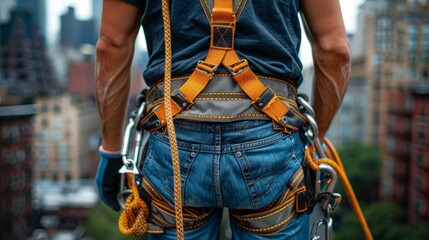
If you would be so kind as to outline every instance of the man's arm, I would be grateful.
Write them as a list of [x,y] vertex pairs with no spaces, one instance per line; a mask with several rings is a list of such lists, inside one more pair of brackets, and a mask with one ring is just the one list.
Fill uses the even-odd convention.
[[103,0],[103,7],[99,38],[96,49],[96,67],[95,71],[96,77],[96,94],[97,106],[101,122],[102,146],[105,150],[112,151],[118,151],[121,147],[124,120],[127,109],[127,105],[129,96],[130,80],[130,70],[133,57],[135,40],[140,26],[141,10],[135,6],[125,3],[120,0]]
[[349,78],[351,59],[348,42],[341,13],[340,5],[338,0],[327,0],[323,1],[317,0],[302,0],[301,3],[302,16],[307,35],[312,46],[313,57],[315,72],[315,87],[313,93],[313,104],[316,114],[316,120],[318,124],[320,132],[319,136],[323,137],[327,131],[331,122],[341,103],[347,88]]

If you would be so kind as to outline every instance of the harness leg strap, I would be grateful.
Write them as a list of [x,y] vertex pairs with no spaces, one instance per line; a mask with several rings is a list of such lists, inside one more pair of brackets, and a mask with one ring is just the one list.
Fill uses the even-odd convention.
[[271,204],[258,210],[231,210],[232,220],[241,228],[247,231],[263,236],[271,236],[283,230],[295,216],[299,213],[305,212],[307,210],[306,188],[304,184],[304,173],[302,168],[299,168],[297,172],[293,176],[281,196]]

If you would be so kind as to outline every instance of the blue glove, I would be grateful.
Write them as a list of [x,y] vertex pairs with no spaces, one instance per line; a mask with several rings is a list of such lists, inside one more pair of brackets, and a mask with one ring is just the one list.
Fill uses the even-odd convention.
[[97,171],[96,182],[98,189],[100,199],[107,205],[116,211],[118,211],[120,208],[119,204],[117,200],[117,195],[120,190],[120,180],[121,174],[117,172],[123,166],[122,155],[119,153],[115,154],[109,153],[104,152],[100,146],[99,152],[100,156],[101,156]]

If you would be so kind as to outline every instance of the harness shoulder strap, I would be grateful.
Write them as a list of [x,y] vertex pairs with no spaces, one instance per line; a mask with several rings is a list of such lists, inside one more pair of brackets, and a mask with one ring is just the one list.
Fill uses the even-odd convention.
[[[230,72],[233,78],[251,100],[254,107],[268,116],[281,126],[284,132],[290,132],[298,129],[306,124],[306,119],[296,110],[290,107],[278,97],[274,90],[269,87],[265,87],[262,83],[250,68],[247,60],[239,57],[234,49],[234,40],[236,25],[236,16],[234,11],[233,0],[215,0],[210,22],[211,26],[211,34],[210,47],[205,61],[199,61],[196,68],[191,75],[187,82],[178,89],[174,90],[171,96],[173,100],[172,111],[173,117],[184,110],[189,109],[193,104],[195,99],[213,77],[220,64],[226,67]],[[163,102],[156,110],[149,113],[141,120],[140,126],[150,131],[155,131],[165,126],[165,106]]]

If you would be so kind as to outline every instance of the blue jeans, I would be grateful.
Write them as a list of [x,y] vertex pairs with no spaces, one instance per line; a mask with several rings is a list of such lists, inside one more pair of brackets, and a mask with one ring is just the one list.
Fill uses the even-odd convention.
[[[182,189],[183,205],[193,207],[212,207],[218,209],[209,221],[200,228],[185,232],[185,239],[218,239],[222,212],[222,208],[237,209],[259,209],[271,203],[279,197],[292,176],[301,166],[304,155],[304,145],[298,132],[288,134],[273,130],[271,121],[243,121],[228,123],[207,123],[176,120],[175,126],[179,150]],[[155,132],[150,137],[143,167],[143,174],[158,192],[170,203],[174,203],[173,171],[171,162],[170,149],[167,134]],[[307,214],[299,214],[284,230],[269,238],[274,239],[308,239],[309,233],[309,218]],[[267,239],[243,230],[231,222],[232,239]],[[167,230],[164,235],[152,235],[150,239],[176,239],[175,231]]]

